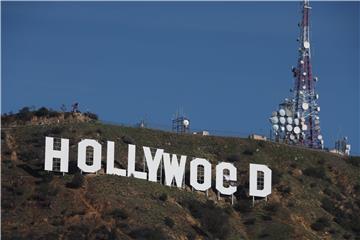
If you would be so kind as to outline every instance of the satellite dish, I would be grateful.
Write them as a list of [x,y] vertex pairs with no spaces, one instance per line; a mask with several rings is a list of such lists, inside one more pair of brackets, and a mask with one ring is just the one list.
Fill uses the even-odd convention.
[[280,129],[283,133],[285,131],[285,127],[283,126],[281,126]]
[[270,120],[273,124],[277,124],[279,121],[278,117],[274,116],[275,117],[270,118]]
[[315,97],[315,99],[319,99],[319,94],[316,94]]
[[305,122],[305,118],[303,116],[301,119],[301,122]]
[[286,123],[286,119],[284,117],[280,117],[279,120],[282,125],[285,125]]
[[286,130],[289,132],[291,132],[293,129],[292,125],[288,124],[287,126],[286,124]]
[[316,110],[318,112],[320,112],[320,107],[317,107]]
[[300,134],[301,131],[299,127],[297,126],[295,127],[294,128],[294,133],[296,134]]
[[286,115],[284,114],[286,114],[284,109],[280,109],[279,112],[280,116],[282,116],[282,117]]
[[305,49],[309,49],[310,47],[310,43],[308,41],[304,41],[304,43],[303,44]]
[[308,74],[305,72],[302,73],[304,77],[305,76]]
[[277,116],[277,112],[275,111],[272,112],[272,117],[273,117]]
[[318,81],[318,77],[314,77],[314,81],[317,82]]
[[293,121],[292,117],[288,117],[287,120],[288,123],[291,124],[293,123]]
[[272,127],[274,131],[278,131],[279,129],[279,125],[276,124],[272,126]]
[[295,140],[295,136],[292,134],[290,134],[290,140],[293,140],[291,141]]
[[300,64],[304,64],[304,61],[302,60],[301,59]]
[[301,129],[303,130],[301,131],[306,131],[308,129],[307,125],[303,124],[305,125],[302,125]]
[[298,118],[295,118],[293,122],[294,122],[295,125],[299,125],[300,122]]
[[318,120],[321,118],[318,116],[316,116],[315,119]]
[[304,85],[301,87],[305,90],[306,89],[306,85]]
[[318,135],[317,139],[318,137],[318,140],[322,140],[322,135]]
[[305,94],[303,92],[303,91],[300,90],[299,93],[301,95]]
[[190,123],[189,120],[185,119],[184,121],[183,119],[183,125],[186,127],[188,127]]
[[309,108],[309,104],[305,102],[303,103],[302,104],[302,108],[303,110],[307,110]]

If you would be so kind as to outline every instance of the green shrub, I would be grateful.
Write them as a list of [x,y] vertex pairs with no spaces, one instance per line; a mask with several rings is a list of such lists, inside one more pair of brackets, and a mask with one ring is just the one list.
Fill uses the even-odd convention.
[[276,168],[272,169],[272,184],[275,185],[279,184],[282,177],[282,173],[277,169]]
[[327,195],[333,199],[336,199],[340,201],[342,199],[340,194],[337,193],[328,188],[325,188],[323,192]]
[[269,212],[276,213],[280,207],[280,204],[278,203],[269,203],[271,204],[267,204],[264,208],[265,210]]
[[347,161],[352,165],[356,167],[360,167],[360,157],[350,156]]
[[93,120],[98,120],[98,115],[94,113],[88,112],[86,112],[83,114]]
[[262,215],[262,219],[265,221],[271,221],[272,220],[272,216],[270,215]]
[[237,162],[241,160],[241,155],[237,154],[234,154],[230,155],[226,158],[228,162]]
[[279,185],[281,186],[277,187],[277,190],[283,195],[287,195],[291,193],[291,187],[289,186]]
[[128,213],[124,210],[119,208],[115,208],[111,213],[111,216],[115,217],[113,218],[124,220],[128,218]]
[[326,173],[324,168],[322,167],[308,167],[310,168],[306,168],[303,172],[305,176],[306,175],[312,177],[321,179],[325,179],[326,177]]
[[34,112],[35,116],[40,117],[44,117],[49,115],[49,110],[47,108],[43,107],[39,108],[36,112],[35,110],[35,114]]
[[238,201],[238,202],[234,204],[233,208],[237,211],[241,213],[247,213],[252,211],[251,202],[249,201]]
[[66,184],[66,186],[70,188],[74,188],[76,189],[82,187],[82,186],[84,182],[84,178],[82,174],[78,173],[76,173],[73,177],[72,181]]
[[158,228],[148,228],[144,227],[146,228],[140,228],[133,231],[129,233],[130,237],[131,237],[135,239],[141,239],[154,240],[158,240],[167,239],[162,230]]
[[332,202],[330,198],[326,197],[324,197],[321,201],[321,207],[326,210],[326,211],[330,213],[334,213],[335,211],[334,203]]
[[321,231],[325,229],[326,227],[330,227],[330,222],[327,218],[323,217],[319,218],[318,217],[317,221],[311,224],[311,228],[316,231]]
[[23,121],[27,121],[31,120],[31,119],[33,115],[33,113],[31,112],[29,107],[22,107],[24,108],[20,109],[17,115],[18,118]]
[[175,222],[173,221],[174,220],[168,217],[165,217],[164,221],[165,225],[166,225],[171,228],[173,228],[173,227],[175,224]]
[[135,144],[134,138],[133,140],[130,136],[122,136],[121,138],[124,143],[127,144]]
[[167,201],[168,197],[166,193],[162,193],[159,197],[159,201],[160,200],[164,202]]
[[245,149],[243,152],[244,155],[247,155],[252,156],[253,155],[255,151],[252,149]]
[[202,227],[212,235],[216,239],[227,239],[230,232],[229,219],[228,214],[221,208],[216,206],[213,201],[208,201],[204,204],[196,200],[186,200],[181,204],[188,208],[192,216],[200,220]]
[[246,225],[254,225],[256,221],[256,219],[254,218],[248,218],[250,219],[245,219],[243,223]]

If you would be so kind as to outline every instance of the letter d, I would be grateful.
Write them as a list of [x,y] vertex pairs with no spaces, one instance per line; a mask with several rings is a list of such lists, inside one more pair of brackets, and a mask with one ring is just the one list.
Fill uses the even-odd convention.
[[[249,183],[249,195],[252,196],[261,197],[265,197],[271,194],[272,182],[272,171],[266,165],[256,164],[250,164]],[[258,189],[258,184],[259,184],[261,180],[263,180],[263,187],[262,189]],[[258,182],[258,178],[259,172],[264,174],[263,175],[263,179],[259,179],[260,181]]]

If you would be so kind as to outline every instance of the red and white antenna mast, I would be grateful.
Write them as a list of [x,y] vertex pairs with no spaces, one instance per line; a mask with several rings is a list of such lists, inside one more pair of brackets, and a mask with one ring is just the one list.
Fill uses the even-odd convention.
[[293,75],[295,80],[295,84],[292,90],[293,94],[293,98],[281,104],[279,112],[274,112],[271,119],[270,119],[274,127],[272,128],[277,140],[283,140],[287,142],[306,146],[312,148],[323,148],[324,142],[320,130],[320,120],[319,116],[320,108],[316,101],[319,97],[315,90],[315,84],[318,80],[317,76],[313,78],[311,61],[310,32],[310,12],[311,8],[308,0],[306,0],[301,3],[302,18],[299,24],[300,32],[298,40],[299,44],[298,52],[299,51],[297,66],[292,68]]

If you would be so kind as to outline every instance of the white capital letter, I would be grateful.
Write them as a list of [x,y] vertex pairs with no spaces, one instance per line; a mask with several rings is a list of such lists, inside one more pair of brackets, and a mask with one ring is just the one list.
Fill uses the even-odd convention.
[[53,159],[56,158],[60,158],[60,171],[63,172],[68,172],[69,150],[69,139],[65,139],[61,138],[61,150],[54,150],[53,148],[54,138],[52,137],[46,137],[45,148],[45,170],[52,171],[53,171]]
[[145,147],[144,145],[143,149],[146,161],[147,166],[149,171],[148,174],[148,180],[150,181],[157,182],[157,174],[159,166],[164,150],[162,149],[158,149],[157,148],[154,159],[152,156],[150,147]]
[[108,174],[112,174],[122,176],[126,176],[126,170],[124,169],[115,168],[114,165],[114,154],[115,156],[114,149],[114,142],[112,141],[107,141],[107,155],[106,172]]
[[128,175],[129,177],[132,176],[136,178],[142,179],[146,179],[147,177],[147,173],[145,172],[140,172],[135,170],[135,164],[136,150],[136,146],[131,144],[129,144],[128,147]]
[[167,186],[171,186],[171,184],[174,178],[175,178],[176,183],[177,187],[181,188],[182,186],[183,179],[185,170],[186,160],[186,156],[181,155],[180,160],[180,165],[179,163],[176,154],[172,154],[172,158],[170,161],[170,154],[168,153],[164,153],[163,156],[164,165],[165,173],[165,183]]
[[[81,141],[80,141],[78,145],[78,167],[84,172],[94,173],[101,169],[101,144],[96,141],[97,140],[89,139],[85,139]],[[87,147],[92,147],[93,149],[93,163],[91,166],[87,165],[86,160],[86,153]]]
[[[200,191],[205,191],[211,187],[211,164],[205,159],[199,158],[195,158],[197,159],[192,160],[190,164],[190,182],[191,186]],[[198,166],[201,165],[202,165],[204,169],[204,182],[202,183],[198,183],[198,178],[197,180],[198,174]]]
[[[236,192],[236,186],[229,186],[225,188],[223,184],[224,178],[228,181],[236,181],[237,179],[237,170],[234,165],[230,163],[222,162],[216,166],[216,189],[222,194],[227,195],[231,195]],[[229,175],[224,175],[224,170],[227,169],[229,170]]]
[[[265,197],[271,194],[272,180],[272,171],[266,165],[256,164],[250,164],[249,183],[249,195],[252,196],[261,197]],[[263,187],[262,189],[258,189],[258,173],[263,174]]]

